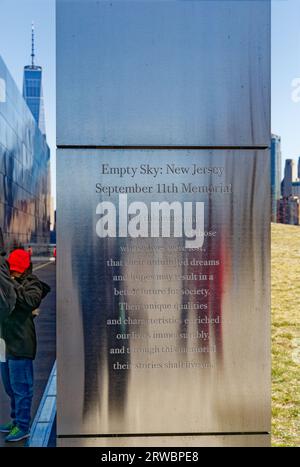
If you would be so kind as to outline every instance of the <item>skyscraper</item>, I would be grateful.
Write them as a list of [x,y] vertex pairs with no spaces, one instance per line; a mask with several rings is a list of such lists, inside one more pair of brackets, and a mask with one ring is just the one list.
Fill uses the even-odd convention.
[[281,174],[281,137],[276,135],[272,134],[271,141],[271,210],[272,222],[277,222],[277,202],[280,198]]
[[[285,163],[284,176],[281,185],[281,191],[282,197],[278,203],[277,207],[278,211],[278,221],[282,223],[296,225],[300,225],[300,182],[297,178],[297,167],[295,161],[292,159],[287,159]],[[299,171],[299,164],[298,169]]]
[[287,159],[285,163],[284,176],[283,182],[282,185],[282,194],[283,198],[288,198],[292,196],[293,192],[293,183],[296,179],[296,165],[294,160],[292,159]]
[[34,26],[32,23],[32,42],[31,61],[31,65],[24,66],[23,87],[23,96],[36,121],[41,133],[45,136],[46,132],[45,125],[45,121],[44,106],[42,84],[42,67],[35,65],[35,45]]

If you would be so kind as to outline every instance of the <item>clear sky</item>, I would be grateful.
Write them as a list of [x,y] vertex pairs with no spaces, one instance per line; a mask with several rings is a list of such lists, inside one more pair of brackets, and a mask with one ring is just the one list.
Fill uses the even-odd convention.
[[[281,135],[282,141],[282,155],[283,159],[290,158],[298,159],[300,155],[300,0],[273,0],[272,3],[272,131],[277,134]],[[298,78],[298,84],[293,87],[291,83]],[[293,91],[296,93],[293,98]]]
[[23,72],[23,66],[31,64],[31,24],[33,20],[35,25],[36,47],[36,56],[35,63],[43,68],[43,87],[45,108],[47,140],[51,150],[51,171],[52,193],[55,193],[55,153],[56,141],[55,84],[55,0],[0,0],[0,53],[18,87],[22,92]]
[[[0,0],[0,52],[20,90],[22,89],[22,76],[23,66],[30,63],[31,43],[31,22],[34,21],[36,33],[36,64],[43,66],[43,81],[46,117],[46,126],[48,143],[51,149],[52,175],[52,189],[55,193],[55,49],[55,0]],[[300,154],[300,0],[272,0],[272,131],[282,136],[282,147],[283,159],[292,157],[297,158]],[[299,99],[292,99],[293,90],[292,82],[298,78],[299,92],[295,94]]]

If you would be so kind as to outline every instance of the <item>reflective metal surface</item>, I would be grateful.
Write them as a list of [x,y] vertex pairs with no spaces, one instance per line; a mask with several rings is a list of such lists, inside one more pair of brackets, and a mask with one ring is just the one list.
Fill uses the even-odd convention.
[[180,436],[140,437],[120,438],[116,437],[106,438],[58,438],[57,443],[57,447],[139,447],[137,446],[144,447],[174,447],[178,446],[191,447],[270,447],[271,442],[270,435],[241,435],[191,436]]
[[14,244],[36,242],[43,243],[49,241],[50,191],[49,159],[50,155],[46,140],[39,130],[31,113],[23,99],[3,61],[0,56],[0,80],[6,85],[2,87],[2,95],[0,101],[0,225],[7,248]]
[[[256,151],[184,150],[58,150],[57,184],[58,188],[58,311],[58,435],[66,435],[241,432],[267,432],[270,428],[269,268],[270,172],[269,150]],[[190,202],[204,204],[204,227],[205,237],[202,248],[187,248],[188,217],[179,220],[181,208],[187,210]],[[153,222],[163,222],[150,216],[151,202],[177,202],[175,230],[163,238],[153,236]],[[110,237],[101,238],[100,219],[112,206],[116,206],[116,217],[110,217]],[[119,192],[126,189],[136,191],[127,195],[127,208],[124,203],[119,211]],[[153,186],[153,193],[141,193],[141,188]],[[138,224],[133,220],[138,212],[143,216]],[[158,184],[166,189],[168,193],[158,193]],[[143,168],[148,164],[152,171],[145,174]],[[142,228],[142,237],[133,237]],[[197,215],[192,211],[194,226]],[[98,205],[107,201],[114,204]],[[166,210],[167,221],[172,223]]]
[[[270,163],[268,149],[259,151],[253,146],[270,146],[270,1],[109,1],[57,0],[57,69],[58,145],[78,148],[58,150],[58,212],[57,216],[58,248],[58,311],[58,434],[62,436],[91,435],[85,445],[95,445],[94,435],[166,435],[160,442],[176,443],[170,434],[213,433],[262,433],[270,431],[269,250]],[[84,149],[79,146],[148,146],[143,150]],[[207,443],[235,445],[239,437],[207,437]],[[213,150],[188,150],[183,147],[208,146]],[[159,146],[178,146],[176,150],[154,150]],[[240,443],[252,443],[254,438],[240,437]],[[185,442],[202,443],[196,436]],[[123,442],[128,446],[135,438],[128,437]],[[69,439],[59,441],[63,445],[73,444]],[[226,151],[224,146],[237,147]]]
[[216,1],[137,1],[57,0],[57,145],[212,146],[269,146],[270,133],[270,0]]

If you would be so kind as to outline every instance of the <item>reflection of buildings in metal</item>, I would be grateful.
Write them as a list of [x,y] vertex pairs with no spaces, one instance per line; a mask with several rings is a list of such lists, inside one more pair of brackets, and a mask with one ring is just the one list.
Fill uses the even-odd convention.
[[49,162],[50,152],[45,137],[41,134],[33,117],[1,58],[0,59],[0,77],[6,81],[6,98],[4,102],[0,102],[0,221],[7,249],[13,246],[33,242],[43,243],[48,241],[49,235],[49,219],[50,181]]

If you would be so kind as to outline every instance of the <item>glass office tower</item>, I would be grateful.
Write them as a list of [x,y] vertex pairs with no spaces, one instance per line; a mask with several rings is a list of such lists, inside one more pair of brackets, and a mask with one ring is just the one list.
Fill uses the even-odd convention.
[[42,67],[35,65],[34,58],[35,60],[34,41],[34,27],[32,24],[32,51],[31,55],[32,63],[24,67],[23,88],[23,96],[36,121],[39,128],[42,134],[45,135],[46,134],[45,123],[44,104],[43,100],[42,77]]
[[44,104],[43,103],[42,78],[42,68],[38,66],[34,66],[34,69],[30,66],[25,66],[24,69],[23,94],[24,98],[36,121],[41,132],[45,135],[46,132],[45,127]]
[[1,57],[0,58],[0,76],[1,88],[0,111],[0,227],[4,238],[5,246],[7,250],[13,246],[29,243],[44,243],[49,241],[50,174],[50,151],[45,139],[18,89]]

